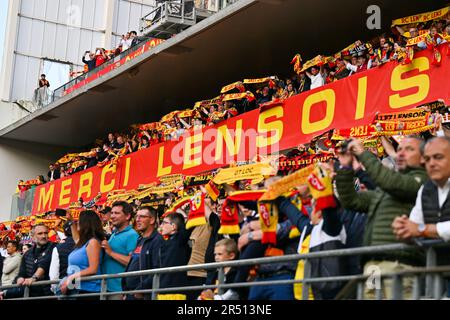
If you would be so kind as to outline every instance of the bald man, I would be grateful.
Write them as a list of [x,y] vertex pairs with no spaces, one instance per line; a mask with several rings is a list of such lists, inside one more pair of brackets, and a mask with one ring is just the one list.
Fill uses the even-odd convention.
[[[426,170],[430,180],[423,185],[420,189],[417,196],[416,203],[410,214],[409,218],[405,215],[395,219],[392,225],[394,233],[398,239],[405,240],[412,238],[423,238],[442,239],[446,241],[450,241],[450,138],[446,137],[439,137],[430,140],[426,145],[424,151],[424,157]],[[436,248],[437,265],[450,265],[450,248]],[[447,297],[450,297],[450,279],[447,277]]]
[[415,237],[442,239],[446,241],[450,241],[450,198],[449,194],[450,188],[450,138],[446,137],[439,137],[429,140],[425,146],[424,153],[425,167],[430,180],[425,183],[418,191],[415,207],[412,210],[409,219],[406,215],[396,218],[392,226],[398,239],[407,239]]

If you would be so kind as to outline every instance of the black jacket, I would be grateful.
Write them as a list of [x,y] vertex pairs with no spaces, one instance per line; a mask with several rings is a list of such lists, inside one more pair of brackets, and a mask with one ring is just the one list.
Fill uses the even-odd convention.
[[[446,222],[450,221],[450,192],[447,196],[442,206],[440,206],[439,198],[438,193],[438,188],[436,184],[430,180],[424,184],[422,191],[421,201],[422,207],[422,212],[425,224],[434,224]],[[450,248],[446,247],[442,248],[436,248],[437,260],[437,265],[441,266],[444,265],[450,265]]]
[[220,222],[220,218],[216,213],[212,212],[209,218],[209,224],[212,228],[211,234],[205,254],[205,263],[214,263],[215,261],[214,250],[216,242],[217,242],[221,239],[223,239],[223,236],[218,234],[218,230],[219,230],[221,225]]
[[132,41],[131,46],[132,47],[136,46],[137,45],[142,42],[142,38],[136,36]]
[[88,71],[92,71],[91,70],[95,69],[96,65],[96,59],[88,60],[87,61],[83,55],[82,60],[82,62],[86,64],[88,67]]
[[[125,271],[127,272],[156,269],[159,268],[159,261],[158,256],[160,248],[164,241],[161,235],[156,230],[147,238],[140,237],[135,251]],[[125,290],[131,290],[152,289],[153,275],[148,275],[146,276],[122,278],[122,288]]]
[[[39,248],[35,245],[29,250],[25,254],[22,259],[18,276],[18,278],[31,278],[39,268],[43,268],[45,272],[43,277],[38,280],[40,281],[49,280],[49,270],[51,261],[52,251],[56,244],[52,242],[48,242],[45,246]],[[49,285],[47,286],[34,286],[30,288],[30,296],[37,296],[51,294],[50,287]]]
[[[60,170],[53,170],[53,179],[56,180],[60,178]],[[49,171],[47,175],[50,182],[51,176],[52,171]]]
[[55,243],[49,242],[44,246],[39,248],[35,245],[29,250],[23,256],[18,277],[27,278],[32,277],[39,267],[45,269],[45,276],[39,280],[49,280],[49,270],[53,248],[55,247]]
[[75,246],[75,243],[72,237],[67,237],[64,242],[59,243],[56,247],[57,249],[59,260],[59,275],[60,279],[61,279],[67,276],[68,261],[68,257],[69,255],[73,250]]
[[[173,235],[167,240],[163,241],[158,253],[159,265],[162,268],[177,266],[185,266],[188,264],[191,253],[191,249],[188,243],[190,237],[191,231],[181,230]],[[165,288],[187,286],[187,272],[178,272],[176,273],[172,273],[162,274],[160,278],[160,288]]]

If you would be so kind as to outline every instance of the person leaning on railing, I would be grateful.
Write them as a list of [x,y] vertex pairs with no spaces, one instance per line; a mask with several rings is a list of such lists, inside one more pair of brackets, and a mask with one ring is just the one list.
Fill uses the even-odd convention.
[[[24,297],[24,287],[29,286],[33,283],[40,280],[49,280],[49,270],[51,259],[51,254],[55,244],[49,241],[48,234],[48,227],[43,224],[36,224],[32,229],[31,233],[34,243],[33,247],[25,253],[22,259],[18,276],[16,283],[20,287],[5,290],[0,296],[6,299]],[[53,295],[50,290],[50,285],[44,286],[34,286],[30,287],[30,296],[32,297]]]
[[39,78],[38,86],[39,86],[35,91],[35,96],[34,100],[36,101],[38,105],[42,107],[43,106],[48,103],[48,89],[50,85],[49,81],[46,79],[46,75],[42,74],[40,80]]
[[[79,283],[75,282],[82,277],[102,274],[100,266],[102,258],[101,241],[105,239],[101,221],[96,212],[88,210],[80,213],[79,221],[72,225],[72,230],[76,242],[75,249],[69,254],[68,261],[67,277],[62,280],[60,284],[61,293],[64,295],[87,294],[100,292],[100,280],[82,281]],[[78,297],[77,300],[99,300],[98,296],[92,297]]]
[[[426,170],[430,178],[420,189],[417,195],[416,203],[409,217],[406,215],[396,218],[392,226],[397,238],[401,240],[408,240],[412,238],[425,238],[442,239],[446,241],[450,241],[450,138],[444,137],[438,137],[427,142],[424,149],[424,157]],[[450,252],[449,248],[437,248],[437,265],[450,265]],[[450,297],[450,281],[448,281],[448,289],[447,296]]]
[[[404,139],[400,144],[397,151],[396,163],[398,171],[384,167],[375,155],[365,150],[361,141],[354,139],[349,142],[348,149],[345,153],[340,153],[338,157],[341,164],[336,176],[336,183],[339,199],[344,208],[368,213],[368,217],[364,239],[364,245],[368,246],[390,244],[398,241],[392,231],[391,225],[395,218],[411,211],[418,191],[426,178],[426,173],[421,164],[422,151],[421,146],[423,142],[420,138],[411,136]],[[376,255],[367,257],[368,261],[364,266],[364,272],[367,273],[372,270],[371,266],[377,266],[381,273],[410,269],[416,265],[422,265],[423,259],[415,253],[403,252],[397,252],[392,254]],[[378,188],[374,191],[356,192],[354,188],[354,173],[352,165],[355,156],[359,159],[369,176]],[[411,293],[412,285],[412,279],[406,278],[407,283],[404,290],[405,296]],[[387,294],[391,293],[391,280],[385,280],[385,286]],[[366,298],[375,293],[366,289]]]

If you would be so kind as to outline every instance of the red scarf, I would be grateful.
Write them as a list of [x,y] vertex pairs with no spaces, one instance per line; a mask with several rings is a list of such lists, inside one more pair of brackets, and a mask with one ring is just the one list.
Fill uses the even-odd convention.
[[218,232],[220,234],[240,234],[239,219],[239,215],[238,202],[247,201],[257,201],[267,190],[261,190],[259,191],[241,191],[235,192],[228,196],[225,201],[222,208],[221,221],[221,227]]
[[208,194],[213,201],[216,201],[220,193],[220,192],[217,185],[212,181],[214,180],[210,180],[205,186],[205,188]]

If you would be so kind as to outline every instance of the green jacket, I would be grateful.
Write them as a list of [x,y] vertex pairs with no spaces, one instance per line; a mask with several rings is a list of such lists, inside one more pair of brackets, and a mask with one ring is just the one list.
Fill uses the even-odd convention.
[[353,171],[348,169],[342,169],[337,171],[336,184],[340,202],[344,208],[366,213],[368,214],[367,224],[364,236],[364,245],[368,246],[388,244],[398,242],[393,232],[391,225],[395,218],[402,215],[409,215],[415,203],[418,191],[421,186],[427,179],[427,175],[425,169],[421,168],[408,168],[400,172],[389,169],[382,165],[380,161],[371,153],[367,151],[358,157],[369,176],[377,186],[376,191],[356,192],[354,186],[354,178]]

